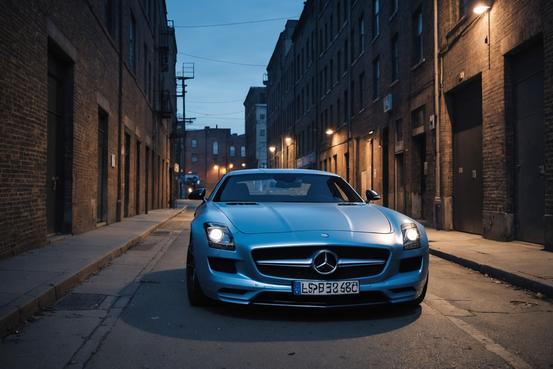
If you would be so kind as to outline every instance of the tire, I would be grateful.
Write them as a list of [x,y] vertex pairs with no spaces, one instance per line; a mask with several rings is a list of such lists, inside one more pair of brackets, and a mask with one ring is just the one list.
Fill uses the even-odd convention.
[[209,304],[209,299],[203,292],[199,283],[196,271],[191,241],[188,246],[186,269],[186,280],[188,300],[192,306],[205,306]]

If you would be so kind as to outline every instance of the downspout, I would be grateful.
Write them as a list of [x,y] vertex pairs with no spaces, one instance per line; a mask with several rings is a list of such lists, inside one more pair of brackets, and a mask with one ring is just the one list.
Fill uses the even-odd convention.
[[[435,225],[438,229],[438,225],[442,224],[439,218],[443,218],[443,208],[441,198],[441,164],[440,141],[440,72],[441,58],[439,53],[438,26],[438,0],[434,0],[433,8],[434,14],[433,20],[434,56],[434,99],[435,133],[436,137],[435,144],[436,145],[435,150],[436,151],[435,158],[435,197],[434,201],[435,205]],[[439,215],[436,210],[440,208]]]
[[121,170],[122,160],[121,156],[122,138],[121,134],[123,126],[122,119],[123,121],[123,112],[122,114],[123,100],[122,92],[123,86],[123,36],[122,32],[123,28],[123,11],[122,0],[119,3],[119,70],[118,93],[118,131],[117,160],[117,191],[116,214],[116,221],[118,222],[122,220],[122,206],[121,199],[122,187]]

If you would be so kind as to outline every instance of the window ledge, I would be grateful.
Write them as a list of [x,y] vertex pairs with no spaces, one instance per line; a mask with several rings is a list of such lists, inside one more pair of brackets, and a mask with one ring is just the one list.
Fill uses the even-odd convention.
[[426,60],[423,56],[423,58],[411,67],[411,71],[413,71],[417,69],[426,62]]

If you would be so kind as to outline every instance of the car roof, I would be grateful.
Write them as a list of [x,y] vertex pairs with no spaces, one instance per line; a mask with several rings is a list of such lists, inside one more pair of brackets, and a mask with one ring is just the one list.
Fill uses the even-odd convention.
[[277,174],[313,174],[333,176],[338,177],[336,174],[329,172],[319,170],[305,169],[280,168],[257,168],[255,169],[241,169],[232,171],[226,174],[228,176],[232,176],[250,174],[272,173]]

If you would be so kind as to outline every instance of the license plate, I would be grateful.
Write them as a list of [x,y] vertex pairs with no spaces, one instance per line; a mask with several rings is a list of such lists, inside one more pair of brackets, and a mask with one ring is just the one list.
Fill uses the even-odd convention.
[[294,295],[338,295],[359,294],[359,281],[350,281],[293,281],[293,291]]

